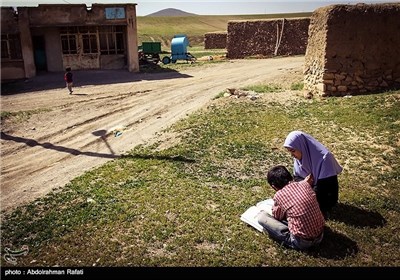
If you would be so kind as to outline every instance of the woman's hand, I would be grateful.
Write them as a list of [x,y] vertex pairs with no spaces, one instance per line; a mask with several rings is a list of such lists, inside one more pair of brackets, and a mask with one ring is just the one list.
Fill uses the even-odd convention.
[[310,186],[313,186],[314,181],[313,176],[311,173],[304,179],[307,183],[309,183]]

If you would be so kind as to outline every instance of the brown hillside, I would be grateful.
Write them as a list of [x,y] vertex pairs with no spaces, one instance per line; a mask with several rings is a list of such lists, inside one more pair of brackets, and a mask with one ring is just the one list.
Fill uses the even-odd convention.
[[147,15],[148,16],[154,16],[152,17],[159,16],[196,16],[196,14],[190,13],[177,9],[171,8],[167,8],[151,14]]

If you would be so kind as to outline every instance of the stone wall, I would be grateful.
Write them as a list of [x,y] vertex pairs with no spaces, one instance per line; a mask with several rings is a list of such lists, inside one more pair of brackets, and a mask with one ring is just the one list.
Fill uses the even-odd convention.
[[342,96],[381,91],[391,88],[400,88],[400,4],[396,3],[381,4],[332,5],[315,10],[311,17],[308,43],[305,57],[304,78],[304,87],[306,91],[323,96]]
[[204,48],[207,49],[225,49],[227,44],[227,32],[225,31],[223,32],[210,32],[205,34],[204,37]]
[[243,58],[251,56],[270,57],[274,56],[295,55],[304,55],[306,51],[310,18],[294,18],[286,19],[283,18],[279,19],[258,20],[238,21],[228,21],[227,50],[227,58],[234,59]]

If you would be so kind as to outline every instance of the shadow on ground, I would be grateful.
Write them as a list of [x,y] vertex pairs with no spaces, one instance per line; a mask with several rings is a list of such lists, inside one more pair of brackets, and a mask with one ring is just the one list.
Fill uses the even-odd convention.
[[132,154],[125,154],[119,155],[114,152],[110,146],[107,141],[107,136],[109,133],[105,130],[99,130],[91,133],[95,136],[99,137],[98,141],[104,141],[108,148],[111,153],[102,153],[86,151],[81,151],[77,149],[67,147],[53,144],[49,142],[39,142],[34,139],[27,138],[15,136],[8,134],[4,132],[0,132],[2,140],[11,141],[18,143],[22,143],[30,147],[42,146],[45,149],[49,149],[58,151],[64,153],[68,153],[75,156],[80,155],[88,156],[93,157],[98,157],[114,159],[116,158],[133,159],[152,159],[174,161],[179,161],[183,162],[194,163],[195,160],[180,155],[170,156],[164,155],[160,155]]
[[[332,230],[327,226],[325,226],[324,237],[320,245],[307,252],[309,254],[315,257],[320,257],[330,259],[343,259],[357,254],[359,250],[356,242],[343,234]],[[338,203],[333,209],[329,220],[341,222],[356,228],[377,228],[385,225],[386,221],[382,215],[377,212],[365,210],[352,205],[342,203]]]
[[346,258],[357,254],[359,250],[357,243],[348,237],[338,232],[333,231],[327,226],[325,226],[324,237],[320,245],[306,252],[308,254],[315,257],[338,260]]
[[[155,65],[150,65],[141,66],[141,71],[134,73],[125,69],[111,70],[72,70],[73,73],[74,87],[78,87],[92,85],[101,85],[119,83],[126,83],[144,80],[161,80],[183,78],[187,78],[191,77],[190,75],[182,74],[175,70],[164,68],[161,66],[153,64]],[[56,89],[65,89],[64,72],[39,72],[35,77],[28,79],[2,82],[1,87],[1,95],[9,95],[36,91]]]
[[365,210],[352,205],[342,203],[338,203],[333,209],[329,220],[336,220],[357,228],[367,228],[365,227],[374,228],[381,227],[386,224],[386,220],[382,215],[377,212],[373,211]]

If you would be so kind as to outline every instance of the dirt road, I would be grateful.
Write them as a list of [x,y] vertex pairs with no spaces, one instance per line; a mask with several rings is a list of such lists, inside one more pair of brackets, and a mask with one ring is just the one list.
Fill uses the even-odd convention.
[[204,106],[219,93],[229,88],[236,88],[259,83],[290,83],[301,80],[304,56],[254,60],[238,60],[206,65],[201,67],[192,67],[178,72],[158,73],[130,73],[126,71],[83,71],[74,73],[75,81],[74,95],[69,95],[62,79],[62,73],[39,76],[22,84],[2,89],[1,110],[10,112],[36,110],[27,121],[6,121],[2,123],[1,134],[1,210],[7,212],[46,194],[55,188],[61,187],[84,172],[115,158],[139,144],[145,144],[158,138],[162,130],[191,113]]

